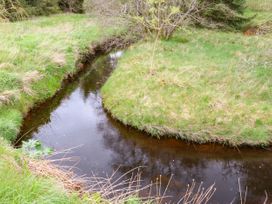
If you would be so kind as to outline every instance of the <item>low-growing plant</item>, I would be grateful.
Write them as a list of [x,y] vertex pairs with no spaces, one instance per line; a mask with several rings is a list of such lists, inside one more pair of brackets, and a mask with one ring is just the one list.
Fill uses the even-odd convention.
[[22,147],[22,151],[29,156],[33,158],[37,158],[50,155],[53,151],[53,149],[52,148],[44,147],[41,143],[40,141],[32,139],[23,142]]
[[136,1],[131,1],[128,5],[127,13],[132,22],[141,26],[146,32],[151,33],[157,33],[158,37],[167,39],[171,37],[175,30],[191,22],[191,17],[196,15],[199,12],[198,9],[199,0],[182,0],[176,1],[178,0],[171,0],[167,1],[163,0],[138,0]]

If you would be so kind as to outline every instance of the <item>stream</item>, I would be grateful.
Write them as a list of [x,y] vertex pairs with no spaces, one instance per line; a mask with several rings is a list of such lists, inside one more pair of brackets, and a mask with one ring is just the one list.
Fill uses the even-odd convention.
[[19,137],[25,140],[32,138],[40,141],[45,146],[50,147],[57,151],[71,150],[65,156],[76,158],[74,170],[76,174],[90,176],[94,174],[100,176],[111,175],[115,170],[119,176],[134,168],[141,166],[143,183],[147,184],[155,180],[161,175],[162,188],[166,187],[171,176],[173,176],[166,194],[171,196],[172,203],[177,203],[181,195],[186,189],[186,185],[194,180],[198,183],[202,182],[205,188],[215,183],[217,190],[210,203],[240,203],[239,198],[238,179],[239,177],[242,189],[248,188],[247,197],[247,203],[262,203],[265,199],[265,190],[270,198],[272,198],[272,152],[268,150],[248,149],[249,148],[233,149],[214,144],[196,145],[172,139],[155,139],[131,128],[125,126],[114,120],[110,116],[103,108],[100,92],[100,88],[110,75],[116,64],[119,53],[100,57],[88,67],[88,71],[80,77],[63,88],[57,95],[33,109],[25,119]]

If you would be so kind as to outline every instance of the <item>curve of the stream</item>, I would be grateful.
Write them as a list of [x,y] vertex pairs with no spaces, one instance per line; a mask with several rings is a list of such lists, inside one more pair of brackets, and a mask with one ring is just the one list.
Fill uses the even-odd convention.
[[272,198],[272,152],[266,150],[242,149],[238,150],[227,148],[217,145],[194,145],[172,139],[165,139],[157,140],[125,126],[115,121],[104,111],[100,94],[100,89],[116,65],[116,55],[100,57],[89,67],[89,71],[63,89],[53,98],[32,110],[25,120],[21,132],[25,140],[32,138],[39,139],[45,146],[52,147],[55,151],[71,150],[66,156],[78,158],[78,162],[74,163],[76,174],[89,176],[92,172],[100,176],[110,174],[117,169],[117,173],[121,175],[129,170],[142,165],[142,178],[146,184],[161,175],[163,188],[167,185],[169,179],[173,174],[173,178],[168,189],[168,195],[172,196],[172,203],[176,202],[189,183],[194,179],[198,182],[203,181],[205,187],[215,183],[217,190],[210,203],[239,203],[238,178],[240,178],[242,189],[248,188],[248,203],[262,203],[265,198],[265,190]]

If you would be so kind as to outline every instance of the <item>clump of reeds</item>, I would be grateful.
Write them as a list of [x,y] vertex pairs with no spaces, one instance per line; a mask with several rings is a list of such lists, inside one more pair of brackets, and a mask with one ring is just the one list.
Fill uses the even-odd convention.
[[181,204],[204,204],[208,203],[216,191],[215,184],[212,185],[206,189],[203,186],[203,182],[201,182],[198,186],[195,181],[196,180],[193,180],[191,185],[188,184],[187,189],[184,195],[180,201],[178,202]]

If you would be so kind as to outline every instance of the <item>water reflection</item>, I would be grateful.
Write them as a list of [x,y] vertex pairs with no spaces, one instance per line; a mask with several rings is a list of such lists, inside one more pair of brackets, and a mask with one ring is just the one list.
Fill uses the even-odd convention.
[[[68,155],[80,158],[75,171],[79,174],[90,175],[91,171],[101,176],[112,173],[117,168],[120,175],[135,167],[144,166],[142,177],[147,184],[161,175],[163,186],[167,185],[169,179],[173,174],[173,179],[167,192],[173,196],[174,203],[178,199],[178,195],[185,190],[186,185],[194,179],[198,182],[203,181],[206,187],[216,182],[217,191],[211,203],[229,203],[235,198],[239,198],[237,180],[241,178],[242,187],[248,186],[248,203],[261,203],[264,199],[265,189],[272,198],[272,153],[268,151],[252,150],[243,149],[239,151],[215,145],[193,145],[171,139],[156,140],[130,128],[125,127],[108,116],[102,106],[99,90],[111,72],[116,62],[106,56],[101,58],[90,67],[90,71],[78,80],[70,84],[55,97],[33,110],[26,119],[21,132],[27,138],[33,137],[39,139],[42,143],[59,151],[70,148],[77,147]],[[234,203],[239,203],[237,199]]]

